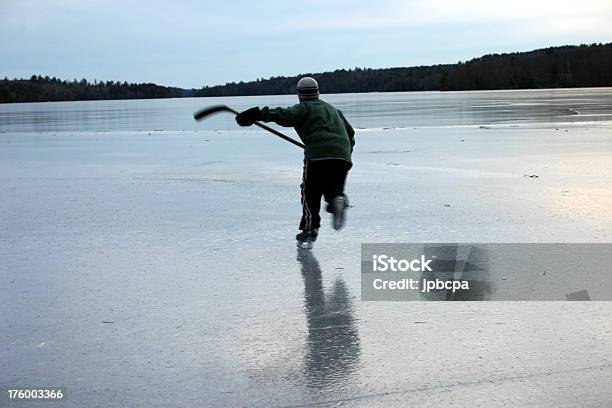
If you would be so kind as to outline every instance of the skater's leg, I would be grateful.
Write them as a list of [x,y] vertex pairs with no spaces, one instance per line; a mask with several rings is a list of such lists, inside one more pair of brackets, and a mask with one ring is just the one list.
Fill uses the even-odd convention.
[[325,160],[325,175],[324,195],[327,203],[327,211],[333,214],[332,225],[334,229],[339,230],[344,226],[345,220],[345,211],[348,206],[348,200],[344,192],[344,188],[347,175],[352,163],[342,160]]
[[300,223],[299,229],[303,231],[310,231],[319,228],[320,224],[320,205],[322,193],[322,189],[319,180],[318,165],[314,162],[306,161],[304,162],[303,179],[301,186],[302,217]]
[[331,213],[334,213],[331,204],[336,196],[344,196],[346,199],[346,195],[344,192],[347,175],[352,165],[348,161],[337,159],[332,160],[325,160],[320,162],[325,162],[325,174],[326,174],[323,194],[328,205],[327,205],[326,210]]

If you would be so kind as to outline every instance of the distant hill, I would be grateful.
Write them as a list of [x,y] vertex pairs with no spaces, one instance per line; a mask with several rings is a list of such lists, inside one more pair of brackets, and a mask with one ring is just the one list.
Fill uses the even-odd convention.
[[526,52],[487,55],[462,63],[402,68],[368,69],[358,68],[331,72],[308,74],[289,77],[273,77],[269,79],[248,82],[230,83],[218,86],[206,87],[196,92],[196,96],[227,96],[248,95],[295,94],[295,85],[299,77],[306,75],[316,77],[323,93],[414,91],[479,90],[612,86],[612,43],[554,47]]
[[199,90],[160,86],[155,84],[132,84],[109,81],[89,83],[86,79],[69,81],[35,75],[28,79],[0,79],[0,103],[81,100],[164,98],[195,96],[232,96],[294,94],[298,78],[307,75],[314,76],[319,82],[322,93],[414,91],[481,90],[612,86],[612,43],[554,47],[525,52],[487,55],[464,62],[427,66],[372,69],[368,68],[342,69],[331,72],[302,74],[298,76],[280,77],[213,86],[206,86]]

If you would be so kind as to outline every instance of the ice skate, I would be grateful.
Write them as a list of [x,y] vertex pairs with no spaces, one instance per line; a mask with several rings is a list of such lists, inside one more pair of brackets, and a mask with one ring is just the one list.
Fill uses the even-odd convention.
[[314,242],[317,238],[318,234],[318,229],[303,231],[296,235],[297,245],[299,248],[306,249],[312,249]]
[[335,197],[330,205],[333,216],[332,223],[334,229],[339,230],[344,227],[346,215],[345,212],[348,207],[348,201],[345,196],[340,195]]

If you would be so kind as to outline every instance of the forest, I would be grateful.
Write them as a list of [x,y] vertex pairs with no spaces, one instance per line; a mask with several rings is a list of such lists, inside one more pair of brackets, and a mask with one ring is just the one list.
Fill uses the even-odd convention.
[[464,62],[426,66],[386,68],[375,69],[370,68],[339,69],[332,72],[316,73],[305,73],[294,76],[280,76],[246,82],[235,82],[212,86],[205,86],[200,89],[185,89],[162,86],[150,83],[142,84],[109,81],[92,83],[85,79],[69,81],[35,75],[28,79],[0,79],[0,103],[82,100],[121,99],[232,96],[294,94],[297,80],[304,75],[313,76],[318,80],[322,93],[480,90],[521,89],[612,86],[612,43],[574,46],[551,47],[532,51],[487,55]]
[[135,84],[131,83],[110,81],[102,82],[95,81],[92,83],[85,79],[68,81],[46,76],[34,75],[28,79],[16,79],[10,80],[6,78],[0,81],[0,103],[60,101],[130,99],[167,98],[193,96],[193,91],[179,88],[162,86],[150,83]]
[[367,68],[344,69],[322,73],[305,73],[298,76],[286,77],[277,77],[249,82],[230,83],[218,86],[206,87],[196,92],[196,96],[218,96],[288,94],[295,93],[295,85],[299,77],[308,75],[316,78],[323,93],[372,92],[484,90],[612,86],[612,43],[575,46],[552,47],[528,52],[486,55],[466,62],[451,64],[402,68],[371,69]]

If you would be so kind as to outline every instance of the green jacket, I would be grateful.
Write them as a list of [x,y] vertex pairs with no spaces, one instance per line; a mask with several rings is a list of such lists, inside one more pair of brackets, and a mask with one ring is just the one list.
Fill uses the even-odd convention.
[[355,142],[353,129],[342,113],[331,105],[319,99],[303,101],[289,108],[273,108],[265,107],[261,109],[261,120],[265,122],[274,122],[282,126],[294,128],[305,146],[304,155],[305,160],[310,160],[334,158],[342,159],[351,162],[351,155]]

